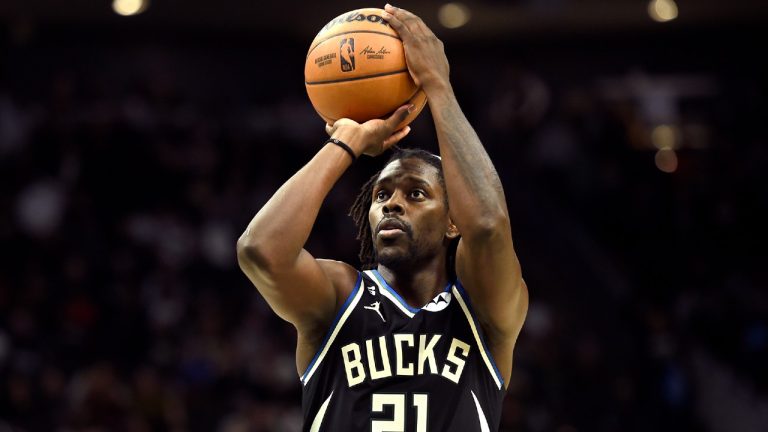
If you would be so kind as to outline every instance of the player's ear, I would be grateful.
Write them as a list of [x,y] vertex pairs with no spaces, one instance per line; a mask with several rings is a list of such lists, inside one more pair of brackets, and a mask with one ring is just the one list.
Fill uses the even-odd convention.
[[448,224],[446,232],[446,238],[450,239],[451,240],[456,238],[461,235],[458,229],[449,218],[448,220]]

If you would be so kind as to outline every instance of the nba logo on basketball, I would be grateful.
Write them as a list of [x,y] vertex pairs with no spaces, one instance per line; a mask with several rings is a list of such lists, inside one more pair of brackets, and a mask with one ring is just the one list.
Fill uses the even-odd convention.
[[355,55],[354,38],[343,38],[340,43],[340,50],[341,68],[342,72],[349,72],[355,70]]

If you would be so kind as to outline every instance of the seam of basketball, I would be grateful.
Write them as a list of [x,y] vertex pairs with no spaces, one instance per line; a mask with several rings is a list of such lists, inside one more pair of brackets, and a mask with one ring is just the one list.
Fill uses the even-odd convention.
[[329,36],[319,41],[314,45],[310,49],[307,54],[306,58],[308,58],[312,51],[318,46],[324,42],[334,37],[347,34],[354,33],[365,33],[378,34],[390,37],[396,39],[401,40],[399,37],[388,33],[370,30],[354,30],[340,33],[336,33]]
[[[319,115],[325,118],[332,119],[335,121],[339,119],[332,116],[330,116],[325,113],[321,112],[320,111],[317,107],[314,107]],[[408,102],[412,99],[422,90],[421,87],[418,87],[411,96],[406,99]],[[383,118],[391,116],[396,110],[396,109],[382,116],[381,118]],[[425,105],[427,101],[425,97],[425,99],[421,105],[421,109]]]
[[[412,95],[406,99],[406,101],[410,101],[422,90],[419,86]],[[396,109],[382,116],[381,118],[387,118],[393,114],[397,111],[397,107]],[[421,104],[422,108],[426,103],[426,98],[425,101]]]
[[351,81],[373,78],[391,75],[408,72],[408,68],[390,72],[386,72],[375,74],[356,77],[337,79],[333,80],[321,81],[305,82],[305,85],[318,85],[335,83]]

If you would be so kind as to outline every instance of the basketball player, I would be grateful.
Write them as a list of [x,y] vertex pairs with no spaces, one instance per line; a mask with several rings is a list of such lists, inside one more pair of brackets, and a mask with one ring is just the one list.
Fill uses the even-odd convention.
[[325,196],[358,155],[378,156],[408,134],[409,128],[394,130],[413,107],[404,105],[386,120],[373,120],[360,124],[343,118],[325,130],[340,143],[329,142],[276,193],[255,216],[237,243],[240,266],[277,314],[294,325],[298,333],[296,361],[303,389],[304,431],[457,432],[498,430],[502,403],[512,370],[514,346],[526,315],[528,296],[512,241],[509,218],[502,186],[490,158],[459,107],[449,80],[449,67],[440,39],[413,13],[386,5],[387,21],[402,37],[410,73],[427,94],[437,133],[441,158],[420,150],[400,150],[363,188],[351,211],[360,231],[362,261],[371,269],[362,271],[339,261],[316,259],[303,249]]

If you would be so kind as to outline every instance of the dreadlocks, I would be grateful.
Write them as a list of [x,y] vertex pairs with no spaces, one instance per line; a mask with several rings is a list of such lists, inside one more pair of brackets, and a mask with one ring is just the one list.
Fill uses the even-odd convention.
[[[360,242],[359,258],[363,269],[374,268],[378,262],[372,241],[370,224],[368,214],[372,203],[373,187],[381,172],[379,169],[362,187],[348,213],[353,219],[357,228],[357,238]],[[394,147],[394,152],[384,165],[385,166],[396,160],[416,158],[422,160],[436,168],[441,186],[445,189],[445,183],[441,161],[439,157],[422,149],[406,149]],[[457,240],[450,245],[448,269],[450,278],[454,276],[453,261]],[[445,194],[446,204],[447,206],[447,194]]]

